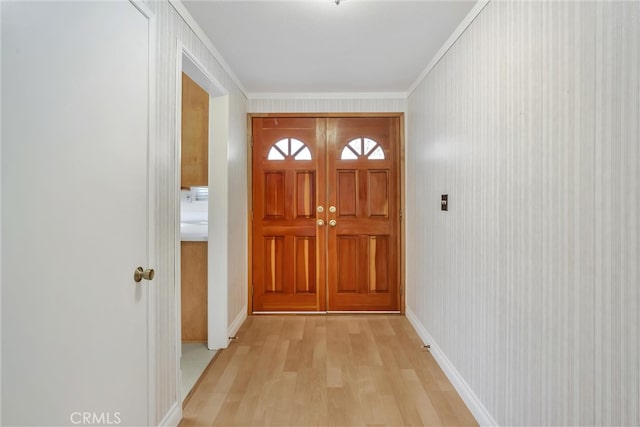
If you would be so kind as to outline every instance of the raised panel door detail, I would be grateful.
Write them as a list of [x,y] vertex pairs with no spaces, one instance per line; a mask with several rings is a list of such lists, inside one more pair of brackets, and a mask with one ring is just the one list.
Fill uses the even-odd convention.
[[315,264],[316,254],[315,237],[296,237],[294,250],[295,254],[295,293],[316,293],[316,277]]
[[368,190],[369,200],[368,213],[370,217],[382,217],[387,218],[389,214],[389,172],[386,170],[374,170],[368,172]]
[[265,197],[264,204],[264,218],[272,219],[279,218],[283,218],[285,214],[285,179],[284,172],[280,171],[270,172],[265,173],[264,186],[264,193]]
[[296,179],[295,183],[296,187],[295,192],[296,198],[295,202],[296,208],[296,217],[310,218],[315,216],[315,173],[311,171],[298,171],[296,174]]
[[325,288],[317,284],[326,282],[324,268],[324,254],[318,250],[319,245],[325,245],[325,235],[318,234],[316,206],[320,205],[325,178],[324,150],[318,150],[318,140],[324,120],[312,118],[276,117],[253,117],[252,122],[252,219],[252,264],[251,268],[252,308],[253,312],[290,311],[317,311],[326,308]]
[[330,204],[335,200],[338,211],[334,225],[328,229],[328,306],[330,311],[399,310],[400,264],[400,214],[399,120],[392,118],[345,117],[329,119],[327,124],[328,146],[328,191]]
[[264,240],[263,258],[264,262],[264,293],[274,293],[283,292],[283,284],[284,238],[281,236],[275,236],[271,237],[266,237]]
[[380,117],[304,118],[271,116],[252,118],[252,186],[253,190],[252,255],[252,308],[254,312],[289,311],[394,311],[400,309],[399,296],[399,240],[400,142],[399,117]]
[[368,255],[368,273],[369,285],[368,289],[370,293],[389,292],[389,283],[388,266],[390,262],[389,244],[389,240],[387,236],[369,236]]
[[390,260],[389,243],[389,236],[374,236],[361,235],[357,236],[337,236],[338,278],[337,289],[338,293],[357,293],[361,294],[376,293],[387,293],[389,289],[389,273],[388,268]]
[[340,261],[338,265],[337,292],[340,293],[356,293],[358,289],[358,241],[357,237],[346,236],[348,237],[338,236],[337,252],[337,256]]
[[342,170],[337,172],[338,176],[338,193],[337,212],[339,217],[354,217],[357,213],[357,207],[358,193],[357,188],[358,184],[357,175],[357,171],[353,170]]

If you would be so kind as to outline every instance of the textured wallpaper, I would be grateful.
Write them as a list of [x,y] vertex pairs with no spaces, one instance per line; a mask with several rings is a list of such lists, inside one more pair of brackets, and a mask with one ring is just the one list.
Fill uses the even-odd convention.
[[176,404],[181,404],[176,393],[175,303],[175,227],[177,223],[178,201],[175,194],[176,154],[176,86],[177,46],[178,40],[185,45],[229,93],[228,195],[233,195],[224,202],[228,217],[228,235],[233,236],[228,243],[228,324],[246,312],[247,292],[247,206],[246,199],[234,195],[247,193],[246,157],[246,98],[205,46],[169,3],[149,1],[147,6],[155,13],[157,45],[156,63],[157,81],[156,103],[157,107],[157,192],[158,246],[156,250],[158,261],[156,284],[158,293],[156,335],[156,350],[158,358],[155,383],[157,396],[156,421],[160,422]]
[[250,99],[248,102],[248,112],[251,113],[322,113],[326,112],[337,113],[382,112],[406,112],[406,98],[390,98],[370,99],[366,98],[340,99],[309,98],[307,99],[298,98],[296,99]]
[[[491,1],[409,98],[407,154],[407,308],[420,330],[426,331],[484,408],[484,422],[491,419],[501,425],[640,425],[640,382],[640,225],[640,2],[500,2]],[[449,195],[449,212],[439,211],[440,194]]]

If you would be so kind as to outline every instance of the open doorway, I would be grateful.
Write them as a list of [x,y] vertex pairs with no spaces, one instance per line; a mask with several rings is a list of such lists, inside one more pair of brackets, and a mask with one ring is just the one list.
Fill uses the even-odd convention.
[[183,45],[179,44],[177,57],[176,148],[177,169],[175,189],[178,201],[175,268],[176,272],[176,346],[178,365],[178,394],[182,401],[187,397],[218,350],[228,346],[227,321],[227,192],[228,96],[227,92]]

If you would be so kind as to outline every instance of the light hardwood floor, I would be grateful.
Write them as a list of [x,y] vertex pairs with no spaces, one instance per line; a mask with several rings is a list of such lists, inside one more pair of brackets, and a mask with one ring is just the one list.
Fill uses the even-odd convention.
[[181,427],[198,426],[367,426],[478,425],[429,352],[421,347],[421,341],[405,317],[398,315],[292,315],[288,316],[250,316],[239,331],[237,340],[221,353],[207,372],[184,409]]

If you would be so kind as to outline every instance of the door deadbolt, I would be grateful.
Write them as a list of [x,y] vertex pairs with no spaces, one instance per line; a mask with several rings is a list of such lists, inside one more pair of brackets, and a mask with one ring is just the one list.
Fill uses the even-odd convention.
[[324,207],[322,206],[318,206],[317,208],[317,212],[319,213],[323,213],[324,211]]

